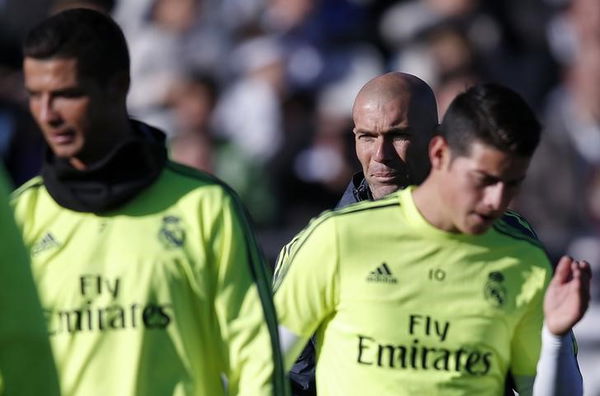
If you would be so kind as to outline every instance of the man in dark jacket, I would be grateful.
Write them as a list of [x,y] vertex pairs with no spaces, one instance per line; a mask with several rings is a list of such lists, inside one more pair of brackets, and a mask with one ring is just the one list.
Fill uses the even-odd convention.
[[357,201],[378,199],[410,184],[418,184],[423,181],[429,172],[430,167],[427,155],[428,144],[437,127],[437,107],[434,93],[425,82],[412,75],[398,72],[393,72],[376,77],[365,84],[356,97],[353,108],[355,144],[357,156],[362,166],[362,172],[355,174],[336,207],[340,208]]

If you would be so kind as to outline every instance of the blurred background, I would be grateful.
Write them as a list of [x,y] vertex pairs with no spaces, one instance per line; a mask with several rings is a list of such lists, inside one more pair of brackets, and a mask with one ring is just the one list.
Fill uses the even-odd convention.
[[28,113],[22,81],[20,43],[28,29],[47,15],[72,7],[87,6],[111,14],[123,29],[130,45],[132,82],[128,103],[131,116],[163,129],[168,135],[170,155],[175,160],[219,176],[239,193],[254,221],[262,247],[271,265],[282,247],[316,214],[333,207],[358,166],[354,153],[351,112],[353,100],[360,87],[373,76],[395,70],[416,74],[431,85],[438,99],[440,118],[455,95],[480,80],[502,83],[519,92],[538,113],[546,129],[519,200],[512,205],[531,221],[554,261],[564,252],[589,261],[595,271],[591,309],[576,329],[579,346],[579,358],[588,396],[600,396],[600,0],[211,0],[27,0],[0,0],[0,154],[16,187],[39,171],[43,146],[40,134]]

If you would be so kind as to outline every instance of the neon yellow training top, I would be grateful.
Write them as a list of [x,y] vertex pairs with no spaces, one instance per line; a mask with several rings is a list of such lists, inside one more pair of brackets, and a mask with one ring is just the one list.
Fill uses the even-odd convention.
[[8,204],[8,190],[3,169],[0,169],[0,233],[2,237],[0,243],[0,310],[2,317],[0,324],[0,394],[29,396],[34,395],[59,395],[58,381],[44,322],[42,311],[32,278],[28,256]]
[[59,206],[49,195],[40,178],[35,178],[16,192],[14,200],[15,212],[22,229],[25,241],[31,250],[33,270],[47,318],[51,342],[64,395],[100,396],[113,395],[168,396],[283,395],[284,379],[277,336],[276,321],[271,298],[270,278],[247,223],[239,201],[227,187],[209,176],[180,165],[169,162],[157,181],[119,209],[102,215],[77,212]]
[[[541,345],[540,333],[543,319],[542,305],[544,292],[552,274],[552,269],[543,250],[530,235],[526,223],[515,214],[509,212],[484,234],[477,236],[444,232],[431,226],[418,212],[412,199],[413,188],[408,188],[382,200],[359,203],[337,211],[326,212],[315,220],[282,251],[276,272],[275,287],[275,302],[281,326],[305,341],[317,330],[317,391],[320,396],[411,395],[502,395],[507,370],[516,376],[534,376]],[[299,342],[285,357],[286,367],[290,367],[304,342]]]

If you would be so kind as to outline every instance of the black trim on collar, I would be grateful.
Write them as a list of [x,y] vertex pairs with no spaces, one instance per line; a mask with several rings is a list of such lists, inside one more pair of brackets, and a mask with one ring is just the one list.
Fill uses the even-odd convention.
[[71,166],[68,159],[58,158],[47,148],[44,162],[42,168],[42,178],[49,193],[58,204],[73,211],[98,213],[111,210],[123,205],[155,181],[160,174],[165,165],[167,158],[165,143],[165,135],[160,131],[140,122],[131,120],[135,136],[126,140],[114,148],[107,156],[83,171],[79,171]]

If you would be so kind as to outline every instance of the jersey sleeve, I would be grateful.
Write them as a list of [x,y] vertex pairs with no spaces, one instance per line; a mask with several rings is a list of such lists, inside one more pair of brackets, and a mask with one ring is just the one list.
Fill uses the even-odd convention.
[[228,365],[227,382],[230,395],[260,396],[267,395],[286,395],[283,367],[278,340],[276,318],[272,298],[269,273],[259,251],[242,206],[234,196],[225,196],[219,218],[215,224],[214,235],[213,254],[217,263],[215,309]]
[[290,368],[305,344],[322,322],[326,318],[334,312],[338,298],[338,247],[335,223],[332,218],[324,218],[316,221],[296,239],[292,241],[293,245],[283,258],[280,254],[280,261],[274,284],[275,290],[275,300],[280,326],[284,329],[283,333],[294,336],[298,339],[288,343],[282,338],[285,360],[285,367]]
[[0,310],[2,317],[0,324],[0,368],[2,387],[0,394],[13,395],[59,395],[59,388],[56,370],[52,356],[41,307],[33,281],[28,257],[7,202],[7,192],[3,172],[0,170],[0,233],[2,237],[0,244]]
[[[549,262],[546,270],[532,271],[538,276],[530,275],[529,284],[531,296],[529,299],[527,310],[514,330],[513,337],[511,343],[511,350],[510,371],[514,378],[520,393],[524,395],[530,395],[532,391],[533,383],[536,373],[536,368],[540,355],[542,339],[541,341],[541,334],[544,317],[543,316],[543,303],[544,293],[547,287],[551,273],[551,268]],[[523,293],[522,297],[525,298],[528,293]]]

